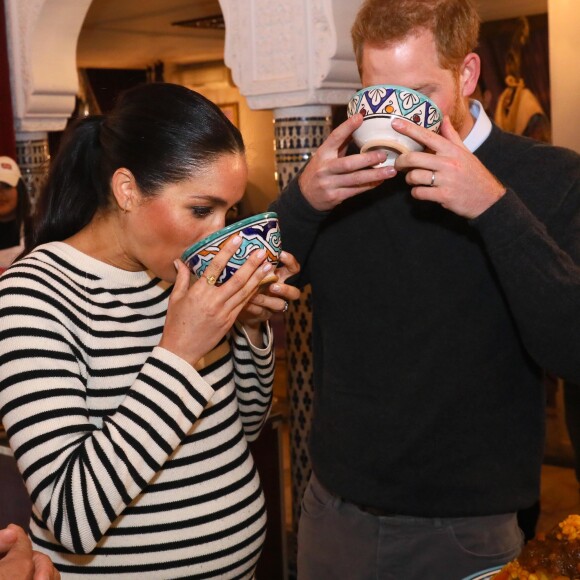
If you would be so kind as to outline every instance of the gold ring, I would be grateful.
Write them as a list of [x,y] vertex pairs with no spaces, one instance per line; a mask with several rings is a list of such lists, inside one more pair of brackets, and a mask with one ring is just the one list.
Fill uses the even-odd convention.
[[432,187],[434,186],[435,182],[435,175],[436,175],[434,170],[432,170],[432,174],[431,179],[429,186]]
[[208,285],[215,285],[217,280],[216,276],[212,275],[208,275],[210,276],[204,276],[206,279]]

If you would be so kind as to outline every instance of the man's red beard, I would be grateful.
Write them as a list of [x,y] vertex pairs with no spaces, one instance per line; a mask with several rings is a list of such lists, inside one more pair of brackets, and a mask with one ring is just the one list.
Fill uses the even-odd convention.
[[465,123],[466,115],[469,114],[468,107],[460,92],[459,77],[459,73],[457,73],[455,77],[455,98],[453,106],[449,116],[452,125],[457,132],[461,135],[461,129]]

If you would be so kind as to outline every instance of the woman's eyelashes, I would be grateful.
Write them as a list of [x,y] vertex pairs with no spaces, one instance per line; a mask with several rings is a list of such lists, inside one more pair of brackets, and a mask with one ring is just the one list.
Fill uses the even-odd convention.
[[191,211],[193,215],[197,218],[202,219],[211,215],[215,212],[213,207],[203,206],[196,206],[191,208]]
[[[195,218],[202,219],[214,214],[217,209],[213,206],[194,206],[190,208],[190,210]],[[229,220],[234,219],[238,216],[239,210],[238,205],[236,204],[231,207],[225,210],[225,218]]]

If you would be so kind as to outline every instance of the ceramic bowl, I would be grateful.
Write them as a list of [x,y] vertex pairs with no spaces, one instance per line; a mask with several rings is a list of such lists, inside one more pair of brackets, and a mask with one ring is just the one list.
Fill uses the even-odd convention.
[[391,127],[391,123],[394,118],[400,118],[417,124],[434,132],[438,132],[443,117],[441,111],[427,96],[408,88],[391,85],[374,85],[360,90],[352,97],[348,104],[347,113],[349,117],[360,112],[364,117],[363,123],[353,134],[353,139],[362,152],[379,149],[387,152],[387,160],[378,166],[393,165],[397,157],[402,153],[413,151],[420,151],[424,149],[423,145],[397,132]]
[[487,569],[475,574],[468,576],[462,580],[492,580],[495,575],[501,571],[502,567],[496,567]]
[[[252,251],[264,248],[267,253],[267,258],[275,267],[278,263],[281,247],[281,238],[277,214],[273,212],[267,212],[254,215],[227,226],[204,238],[191,246],[182,254],[181,259],[188,267],[195,277],[200,278],[213,258],[224,246],[230,238],[236,234],[241,236],[242,242],[237,251],[228,262],[217,281],[216,285],[224,283],[243,265]],[[262,283],[268,283],[276,280],[276,275],[272,274],[264,279]]]

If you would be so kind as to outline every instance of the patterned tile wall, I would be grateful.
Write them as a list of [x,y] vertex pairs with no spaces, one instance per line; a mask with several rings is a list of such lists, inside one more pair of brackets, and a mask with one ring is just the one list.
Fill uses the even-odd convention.
[[32,208],[34,208],[48,172],[50,159],[48,138],[44,139],[18,140],[16,144],[17,156],[17,162],[21,170],[23,180],[30,196]]
[[[285,320],[286,338],[286,353],[290,415],[290,442],[291,464],[293,540],[294,546],[300,512],[301,499],[309,477],[311,468],[307,445],[311,422],[313,395],[312,328],[311,290],[308,285],[303,291],[300,299],[290,304]],[[275,122],[275,141],[277,177],[281,191],[300,170],[328,135],[332,125],[331,108],[328,106],[328,115],[276,117]],[[290,578],[295,574],[295,553],[289,549]]]

